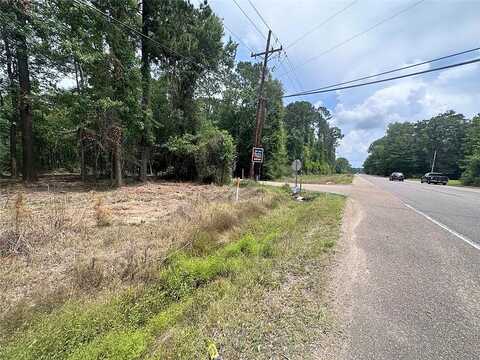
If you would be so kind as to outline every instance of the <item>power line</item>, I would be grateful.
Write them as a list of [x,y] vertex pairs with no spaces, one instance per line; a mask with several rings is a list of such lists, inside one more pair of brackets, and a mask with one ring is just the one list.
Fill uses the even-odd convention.
[[256,51],[253,48],[247,44],[233,31],[224,23],[223,24],[223,25],[230,33],[232,35],[245,47],[251,51],[252,53]]
[[[252,2],[251,0],[248,0],[249,3],[256,13],[261,20],[267,28],[269,30],[271,30],[270,26],[268,24],[265,19],[261,14],[259,11]],[[277,39],[278,41],[278,38]]]
[[354,0],[346,6],[340,10],[333,14],[322,22],[310,30],[306,32],[286,46],[286,49],[289,49],[293,47],[306,37],[317,30],[325,25],[339,15],[354,5],[359,0]]
[[[156,45],[162,48],[194,65],[198,66],[204,70],[209,72],[209,70],[203,63],[199,63],[188,57],[179,53],[176,51],[161,43],[147,35],[144,34],[140,31],[121,21],[106,13],[99,9],[95,6],[87,3],[82,0],[72,0],[72,2],[78,5],[86,7],[98,13],[104,17],[112,21],[117,24],[126,29],[136,34],[137,35],[147,39]],[[217,80],[223,80],[215,76],[217,75],[212,73],[211,75]]]
[[[227,29],[230,33],[238,42],[253,53],[255,50],[249,45],[244,41],[242,40],[240,36],[238,36],[223,20],[223,25],[225,29]],[[198,0],[198,5],[201,6],[205,3],[204,2],[203,0]]]
[[337,83],[319,88],[308,90],[304,92],[307,93],[313,91],[317,91],[348,84],[364,80],[369,79],[388,74],[408,69],[435,62],[443,60],[465,54],[473,52],[480,50],[480,46],[476,48],[470,49],[463,51],[444,56],[425,61],[406,66],[386,71],[373,75],[366,76],[359,78],[343,82]]
[[294,81],[290,76],[290,72],[288,72],[288,70],[288,69],[284,63],[283,63],[281,58],[279,56],[278,61],[278,63],[283,70],[286,71],[287,71],[286,73],[284,73],[286,77],[292,86],[295,87],[301,91],[301,90],[303,87],[299,83]]
[[[283,51],[284,55],[285,53],[285,58],[288,66],[292,72],[293,75],[296,82],[300,89],[305,88],[297,75],[295,71],[292,63],[290,60],[286,51]],[[288,73],[285,75],[289,76],[290,74]]]
[[350,37],[328,49],[324,51],[319,54],[308,59],[296,67],[302,67],[316,59],[331,52],[344,45],[365,34],[369,32],[400,15],[417,6],[426,0],[419,0],[405,8],[380,21],[376,23],[370,27]]
[[480,58],[475,59],[458,63],[421,71],[407,74],[374,81],[363,83],[346,86],[333,88],[322,90],[317,90],[306,92],[296,93],[283,96],[285,98],[324,93],[353,88],[359,87],[390,81],[419,75],[423,74],[457,67],[475,63],[480,62]]
[[[288,56],[287,52],[283,49],[282,52],[284,53],[285,57],[287,63],[290,68],[289,72],[287,68],[287,72],[292,73],[296,83],[291,80],[290,76],[288,76],[289,80],[294,84],[298,84],[300,89],[303,88],[303,85],[295,71],[292,63]],[[270,32],[271,31],[275,38],[275,40],[281,47],[281,43],[277,35],[275,34],[270,26],[262,15],[261,13],[251,0],[247,0],[260,19],[267,28]],[[279,60],[280,66],[282,66],[282,64],[281,60]],[[354,0],[357,1],[359,0]]]
[[266,39],[266,37],[263,33],[258,27],[256,24],[249,16],[239,4],[237,1],[238,0],[233,0],[233,1],[243,14],[249,21],[254,27],[257,31],[263,38],[264,39]]

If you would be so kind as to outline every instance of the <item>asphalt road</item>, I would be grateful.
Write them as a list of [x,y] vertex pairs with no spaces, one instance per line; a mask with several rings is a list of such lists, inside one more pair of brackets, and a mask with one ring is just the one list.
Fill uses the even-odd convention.
[[332,275],[332,305],[337,315],[342,336],[337,336],[336,345],[319,352],[315,357],[324,359],[480,359],[480,248],[480,191],[450,187],[409,182],[391,184],[387,179],[365,176],[356,176],[352,186],[334,186],[304,185],[308,190],[331,191],[350,195],[344,221],[344,235],[339,247],[336,266]]
[[366,179],[382,189],[389,192],[397,197],[410,206],[444,225],[475,244],[480,248],[480,191],[479,189],[423,184],[414,181],[398,182],[391,182],[384,178],[368,176],[365,176]]

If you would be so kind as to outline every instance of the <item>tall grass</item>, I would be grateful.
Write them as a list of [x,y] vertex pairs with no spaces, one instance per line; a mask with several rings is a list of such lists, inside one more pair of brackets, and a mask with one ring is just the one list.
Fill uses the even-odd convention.
[[[298,236],[309,231],[306,224],[311,221],[312,211],[317,211],[318,203],[301,204],[295,203],[279,190],[269,190],[271,198],[277,200],[274,209],[267,213],[265,208],[257,205],[252,208],[246,203],[236,208],[224,208],[219,218],[216,208],[211,211],[216,215],[198,227],[189,246],[174,252],[165,260],[150,283],[132,287],[103,301],[70,301],[51,314],[37,317],[24,329],[12,335],[4,344],[0,344],[0,359],[79,359],[198,358],[204,356],[210,338],[202,329],[202,313],[214,311],[216,302],[237,293],[248,283],[270,286],[269,269],[276,261],[295,251],[297,237],[291,237],[296,232]],[[88,278],[98,279],[95,274],[97,263],[93,261],[78,271]],[[255,214],[251,221],[225,214]],[[200,234],[211,234],[204,240]],[[341,203],[335,202],[337,212]],[[212,317],[205,320],[211,325]]]

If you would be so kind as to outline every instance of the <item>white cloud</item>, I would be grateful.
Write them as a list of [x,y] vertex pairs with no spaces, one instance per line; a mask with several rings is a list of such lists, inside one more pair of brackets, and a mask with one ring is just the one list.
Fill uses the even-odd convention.
[[[325,51],[411,4],[410,0],[381,1],[375,0],[362,0],[324,26],[305,38],[290,50],[287,45],[345,6],[347,2],[308,0],[289,1],[269,0],[254,0],[255,5],[286,47],[288,54],[299,78],[307,90],[381,72],[453,53],[477,46],[480,29],[478,18],[480,11],[480,1],[448,0],[427,1],[393,19],[303,66],[304,61]],[[308,100],[317,105],[321,104],[333,110],[334,122],[346,135],[339,149],[339,154],[347,157],[356,166],[362,165],[370,142],[383,135],[387,124],[396,121],[413,121],[427,118],[451,108],[468,116],[480,112],[480,98],[479,94],[480,66],[470,65],[465,67],[387,83],[288,100]],[[257,50],[264,49],[264,41],[231,0],[211,0],[212,7],[238,35]],[[466,60],[479,55],[475,53],[406,70],[402,74]],[[266,34],[266,29],[246,0],[237,0],[249,15]],[[298,92],[296,88],[284,76],[279,78],[284,82],[287,93]],[[277,71],[276,77],[283,72]],[[244,52],[246,61],[248,52]]]

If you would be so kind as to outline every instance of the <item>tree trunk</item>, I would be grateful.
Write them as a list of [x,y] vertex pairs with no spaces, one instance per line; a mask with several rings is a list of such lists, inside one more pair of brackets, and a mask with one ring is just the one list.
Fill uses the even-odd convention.
[[[31,91],[30,77],[28,59],[28,53],[25,35],[21,32],[17,32],[17,60],[18,74],[20,89],[19,106],[20,104],[20,116],[22,124],[23,167],[23,180],[29,182],[36,180],[33,155],[33,141],[32,118]],[[26,24],[25,3],[22,12],[18,16],[21,27],[25,28]]]
[[94,150],[94,163],[93,174],[95,183],[97,182],[98,178],[98,161],[99,157],[98,152],[98,147],[99,146],[95,145]]
[[17,167],[16,147],[17,141],[17,131],[18,109],[18,89],[16,83],[13,59],[8,38],[6,34],[3,34],[3,37],[6,57],[7,73],[9,81],[9,91],[11,99],[12,107],[12,112],[10,118],[9,141],[10,149],[10,173],[12,178],[16,178],[18,176]]
[[[140,143],[140,154],[141,158],[140,165],[140,180],[144,182],[147,180],[147,173],[150,149],[149,148],[149,141],[150,121],[149,117],[150,105],[150,92],[151,74],[150,61],[146,39],[142,36],[141,51],[142,51],[141,58],[142,64],[141,68],[142,78],[142,104],[144,128]],[[149,0],[142,0],[142,33],[146,36],[148,36],[149,30],[149,20],[150,13]]]
[[81,170],[81,181],[84,182],[86,181],[87,175],[86,171],[85,152],[85,147],[83,139],[80,139],[80,152]]
[[114,166],[115,184],[118,188],[119,187],[123,186],[122,169],[121,158],[121,144],[117,142],[114,146]]

